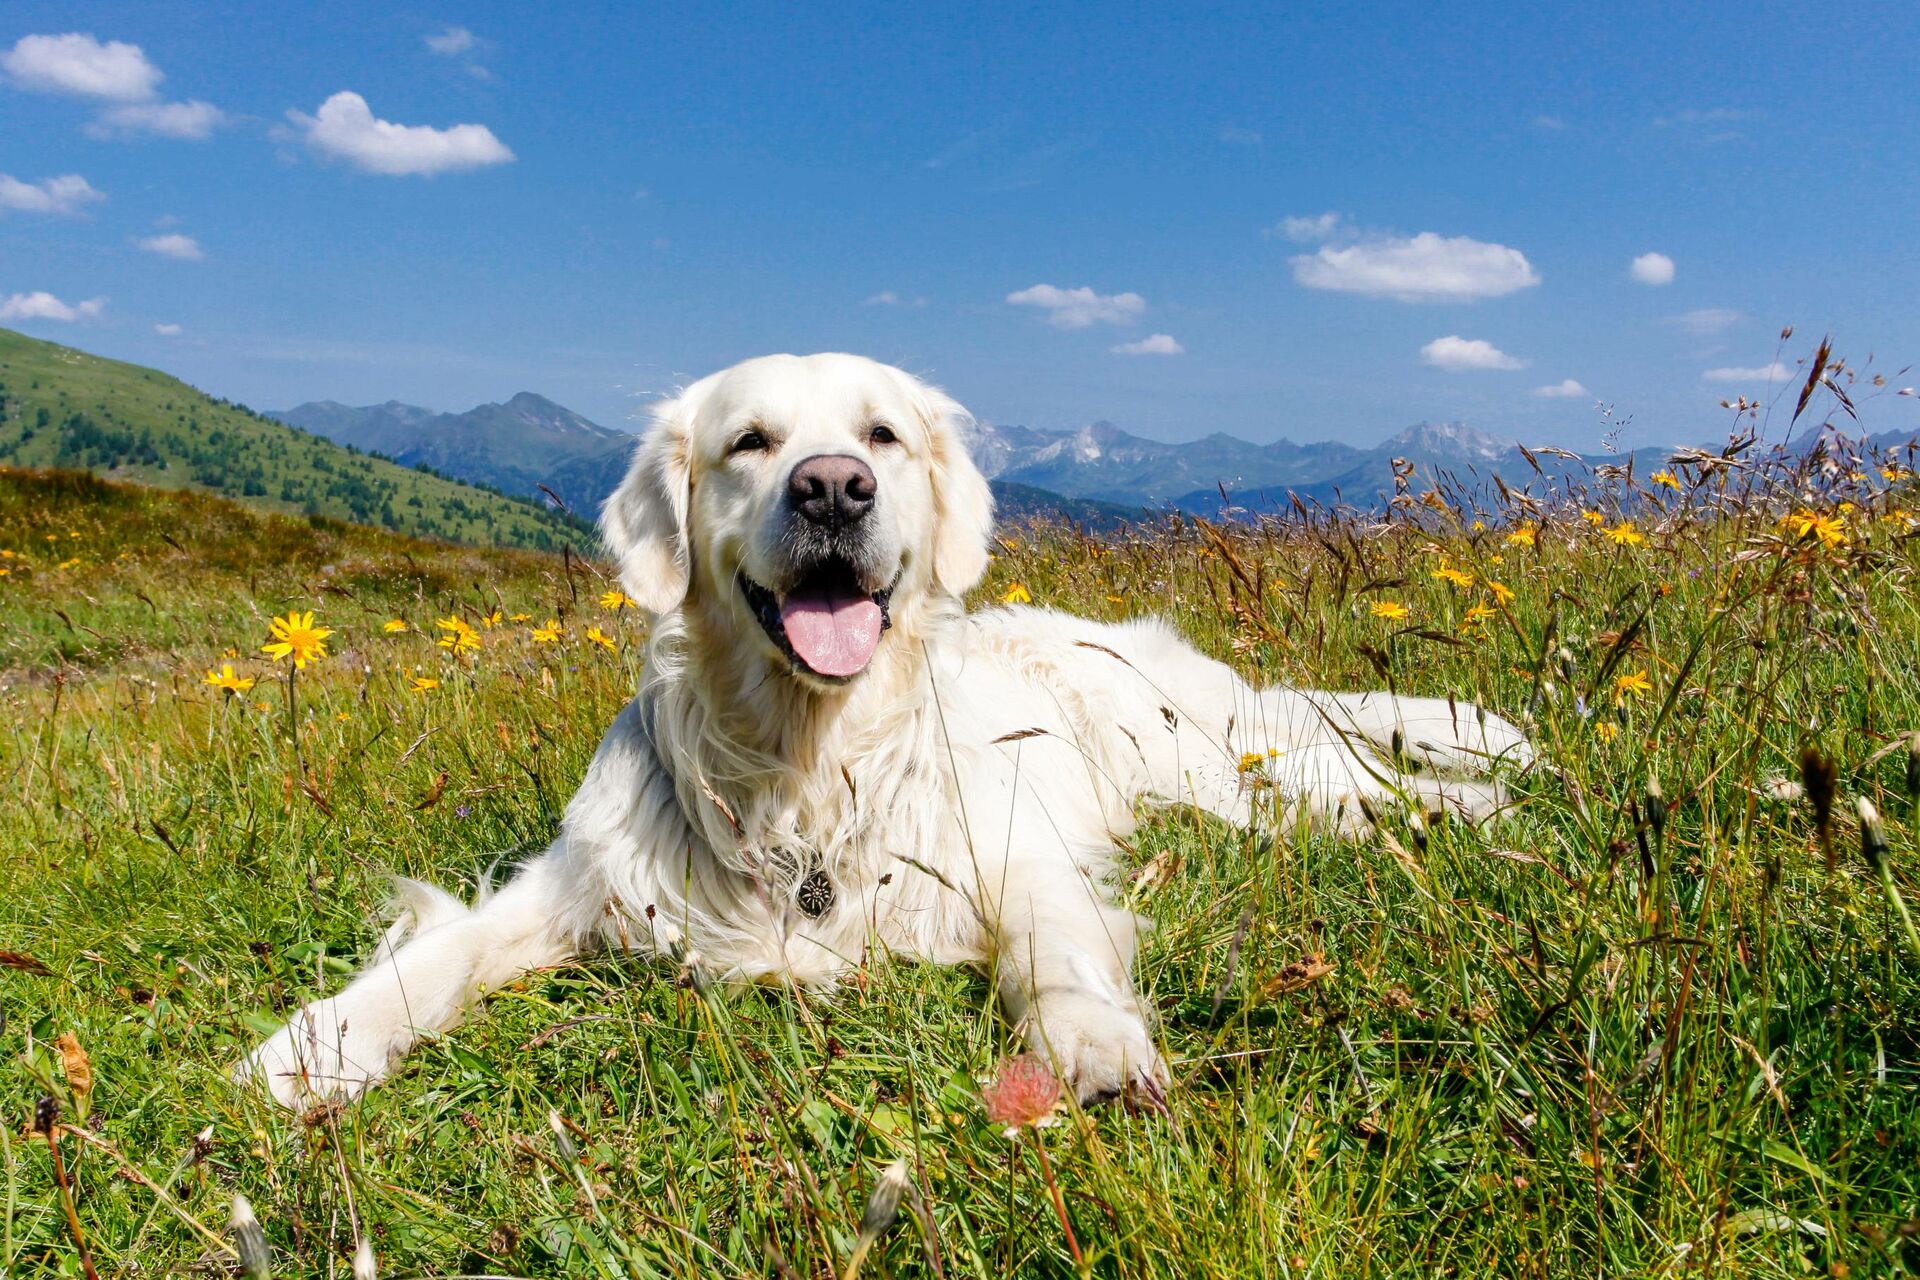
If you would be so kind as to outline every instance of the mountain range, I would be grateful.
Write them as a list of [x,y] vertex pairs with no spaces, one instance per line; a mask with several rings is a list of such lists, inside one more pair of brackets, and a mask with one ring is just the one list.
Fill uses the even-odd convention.
[[572,513],[591,519],[624,473],[635,436],[598,424],[540,395],[523,391],[503,403],[482,404],[463,413],[443,413],[395,401],[358,408],[333,401],[312,402],[268,415],[305,431],[411,466],[422,467],[525,497],[555,499]]
[[[1508,468],[1517,478],[1529,469],[1514,443],[1462,423],[1419,424],[1370,449],[1332,442],[1254,444],[1219,432],[1191,442],[1169,443],[1132,435],[1102,420],[1070,432],[976,422],[967,428],[965,443],[993,486],[1003,514],[1016,518],[1057,515],[1097,527],[1169,509],[1216,514],[1280,509],[1296,494],[1306,500],[1376,506],[1393,490],[1393,460],[1413,462],[1422,474]],[[598,424],[535,393],[522,391],[503,403],[483,404],[461,413],[443,413],[396,401],[357,407],[330,401],[310,402],[269,416],[339,443],[524,496],[556,499],[574,513],[590,516],[622,476],[635,437]]]

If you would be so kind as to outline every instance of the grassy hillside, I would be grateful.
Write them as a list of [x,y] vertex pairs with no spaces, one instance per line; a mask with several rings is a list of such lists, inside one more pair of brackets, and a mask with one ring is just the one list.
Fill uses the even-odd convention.
[[195,390],[165,374],[0,329],[0,462],[19,467],[83,468],[102,475],[173,489],[194,489],[235,498],[265,509],[328,516],[419,536],[465,543],[553,549],[582,542],[582,527],[525,501],[358,453]]
[[[78,1235],[104,1275],[220,1271],[228,1205],[243,1191],[261,1213],[279,1276],[341,1275],[362,1232],[388,1275],[834,1277],[846,1271],[879,1172],[903,1158],[911,1188],[858,1274],[865,1277],[1854,1276],[1913,1274],[1920,1242],[1920,968],[1897,901],[1920,898],[1920,796],[1908,762],[1920,716],[1920,498],[1903,470],[1839,458],[1829,470],[1768,476],[1769,504],[1731,500],[1729,468],[1689,469],[1561,511],[1475,511],[1437,492],[1368,526],[1138,529],[1108,542],[1034,529],[1000,547],[981,601],[1015,595],[1105,618],[1156,611],[1254,679],[1470,697],[1528,724],[1553,766],[1516,783],[1518,808],[1484,830],[1391,817],[1364,842],[1273,824],[1244,833],[1180,810],[1153,810],[1125,852],[1130,901],[1153,920],[1138,974],[1175,1074],[1166,1116],[1103,1107],[1011,1141],[986,1119],[979,1086],[1016,1044],[979,976],[871,958],[833,1001],[700,990],[665,965],[597,958],[515,981],[356,1108],[287,1116],[229,1082],[227,1068],[294,1003],[337,986],[374,941],[392,873],[470,884],[504,852],[539,848],[636,676],[643,636],[632,612],[601,605],[600,570],[550,556],[460,550],[70,479],[0,476],[0,622],[16,644],[0,662],[0,953],[0,1275],[78,1274]],[[259,652],[271,613],[313,609],[333,652],[292,683]],[[475,628],[478,652],[455,659],[432,638],[450,613]],[[1886,815],[1879,869],[1864,857],[1856,796]],[[1830,811],[1796,794],[1803,762],[1838,791]],[[30,1116],[54,1126],[67,1194]],[[252,687],[230,694],[204,682],[223,662]]]

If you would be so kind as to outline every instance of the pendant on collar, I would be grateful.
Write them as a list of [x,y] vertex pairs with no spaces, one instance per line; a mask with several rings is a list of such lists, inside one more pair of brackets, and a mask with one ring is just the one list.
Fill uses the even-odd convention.
[[835,889],[830,879],[823,870],[815,869],[802,880],[795,893],[795,901],[801,912],[810,918],[817,919],[831,909],[835,900]]

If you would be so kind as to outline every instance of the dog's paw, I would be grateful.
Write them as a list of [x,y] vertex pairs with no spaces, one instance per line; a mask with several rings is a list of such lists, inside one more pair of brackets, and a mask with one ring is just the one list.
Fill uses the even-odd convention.
[[1154,1101],[1164,1096],[1168,1069],[1141,1016],[1097,996],[1049,992],[1030,1009],[1019,1030],[1031,1049],[1049,1062],[1084,1105],[1134,1092]]
[[262,1086],[280,1105],[298,1110],[319,1102],[351,1101],[386,1076],[413,1039],[410,1027],[364,1005],[338,996],[306,1006],[281,1029],[259,1045],[234,1071],[238,1081]]

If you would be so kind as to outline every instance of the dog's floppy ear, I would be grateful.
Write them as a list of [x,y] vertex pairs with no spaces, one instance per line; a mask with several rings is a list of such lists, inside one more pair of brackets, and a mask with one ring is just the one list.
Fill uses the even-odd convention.
[[932,446],[935,513],[934,576],[939,585],[955,596],[962,595],[979,581],[987,569],[993,521],[993,499],[988,482],[971,459],[962,433],[972,418],[960,404],[936,389],[916,383],[916,395],[928,424]]
[[603,505],[599,525],[603,542],[613,557],[623,589],[640,608],[659,615],[679,606],[689,586],[691,566],[686,524],[690,499],[690,453],[693,388],[656,408],[653,424],[637,446],[624,479]]

